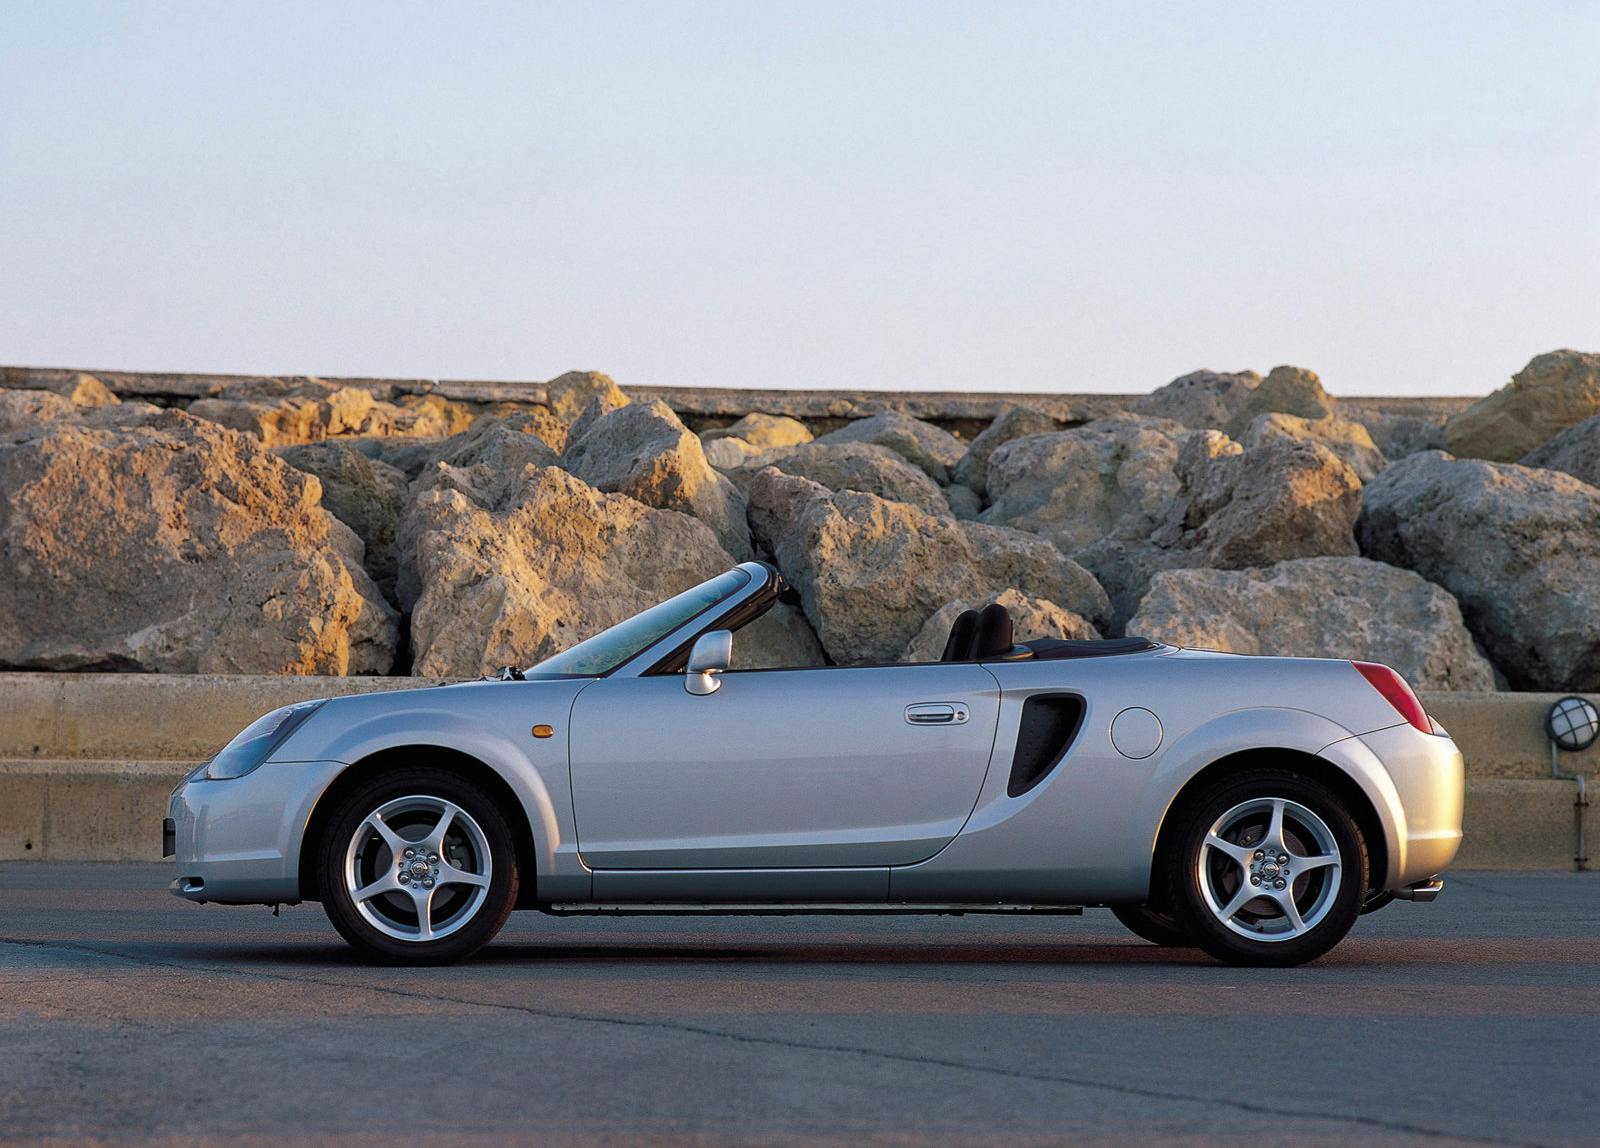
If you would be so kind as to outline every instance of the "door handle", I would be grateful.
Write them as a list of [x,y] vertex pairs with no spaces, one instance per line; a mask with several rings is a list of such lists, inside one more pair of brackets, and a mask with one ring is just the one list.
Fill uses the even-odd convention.
[[920,703],[906,706],[905,712],[905,720],[912,725],[939,725],[962,724],[968,721],[969,715],[967,706],[962,703]]

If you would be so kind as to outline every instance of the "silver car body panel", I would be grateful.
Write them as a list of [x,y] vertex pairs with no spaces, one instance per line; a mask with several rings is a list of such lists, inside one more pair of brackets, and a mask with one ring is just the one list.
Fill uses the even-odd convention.
[[[432,747],[473,758],[498,774],[515,796],[535,844],[533,881],[539,903],[879,902],[916,904],[1021,903],[1044,905],[1141,901],[1149,890],[1156,838],[1176,796],[1203,768],[1240,751],[1291,750],[1312,767],[1348,777],[1367,798],[1381,827],[1387,867],[1373,882],[1390,891],[1433,876],[1449,864],[1460,842],[1462,762],[1451,739],[1408,726],[1348,661],[1230,656],[1165,647],[1105,657],[770,671],[725,671],[716,693],[691,695],[681,675],[644,674],[761,590],[767,568],[752,564],[752,582],[723,606],[685,625],[607,677],[487,682],[333,698],[301,725],[258,769],[231,781],[186,780],[173,795],[180,894],[195,900],[252,903],[299,900],[300,850],[317,804],[345,768],[387,750]],[[1037,694],[1073,694],[1085,704],[1081,727],[1063,760],[1027,792],[1011,797],[1008,784],[1025,702]],[[554,725],[555,737],[534,738],[532,725]]]

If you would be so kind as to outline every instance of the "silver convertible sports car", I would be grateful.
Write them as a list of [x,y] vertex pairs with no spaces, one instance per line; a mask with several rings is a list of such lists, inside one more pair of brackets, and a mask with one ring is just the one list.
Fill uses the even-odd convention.
[[755,561],[738,566],[526,670],[507,670],[491,680],[306,702],[264,715],[178,786],[163,830],[178,896],[197,902],[277,904],[319,899],[341,935],[370,958],[411,964],[460,960],[490,941],[518,907],[554,913],[1079,912],[1084,905],[1109,906],[1132,931],[1158,944],[1197,945],[1223,961],[1274,966],[1308,961],[1331,949],[1363,913],[1395,899],[1433,900],[1461,839],[1463,757],[1399,675],[1383,665],[1336,660],[1249,657],[1175,648],[1140,639],[1013,642],[1011,619],[998,605],[958,617],[938,663],[738,670],[738,632],[787,593],[777,570]]

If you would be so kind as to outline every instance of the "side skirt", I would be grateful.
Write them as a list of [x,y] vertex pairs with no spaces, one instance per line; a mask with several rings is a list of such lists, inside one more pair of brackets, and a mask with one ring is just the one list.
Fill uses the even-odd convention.
[[1015,904],[904,904],[898,905],[834,903],[803,904],[759,903],[698,904],[684,903],[623,903],[609,904],[587,903],[556,903],[537,907],[542,911],[553,916],[767,916],[828,915],[849,916],[1005,914],[1021,915],[1081,916],[1083,906]]

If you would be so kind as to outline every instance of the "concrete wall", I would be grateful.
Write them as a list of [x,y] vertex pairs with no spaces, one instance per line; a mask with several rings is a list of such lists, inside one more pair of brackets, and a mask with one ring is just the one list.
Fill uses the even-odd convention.
[[[314,697],[431,685],[424,679],[0,673],[0,860],[153,860],[159,858],[159,825],[170,789],[188,768],[211,755],[254,717],[279,706]],[[1468,767],[1467,840],[1459,863],[1467,867],[1565,869],[1574,867],[1574,784],[1550,779],[1543,715],[1556,694],[1500,694],[1424,694],[1425,705],[1462,745]],[[1600,774],[1600,747],[1561,757],[1564,770]]]

